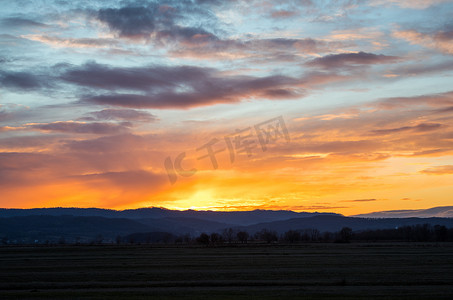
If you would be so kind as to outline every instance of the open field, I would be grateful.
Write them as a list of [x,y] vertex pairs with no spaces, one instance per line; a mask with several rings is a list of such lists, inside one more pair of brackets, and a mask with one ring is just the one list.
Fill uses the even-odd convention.
[[234,299],[299,298],[303,296],[311,298],[361,298],[453,299],[453,244],[304,244],[291,246],[277,245],[251,245],[244,247],[161,247],[145,245],[59,246],[38,247],[8,246],[0,247],[0,299],[49,298],[130,299],[151,298],[160,299],[183,298],[190,299],[197,298]]

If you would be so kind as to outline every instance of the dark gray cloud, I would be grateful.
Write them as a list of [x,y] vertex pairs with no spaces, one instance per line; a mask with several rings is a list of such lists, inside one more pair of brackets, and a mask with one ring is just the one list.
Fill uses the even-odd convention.
[[156,24],[155,16],[156,12],[155,9],[151,9],[144,7],[125,7],[117,9],[111,8],[99,10],[98,15],[99,20],[107,24],[111,30],[118,32],[120,36],[130,37],[147,36],[154,31]]
[[434,113],[448,113],[453,112],[453,106],[449,106],[451,107],[448,107],[440,109],[434,111]]
[[116,134],[127,131],[131,124],[127,122],[121,124],[109,123],[94,122],[90,123],[72,122],[66,122],[60,121],[58,122],[47,123],[31,124],[26,126],[29,128],[36,129],[44,131],[59,132],[70,133],[80,133],[103,134]]
[[190,27],[183,27],[175,25],[168,29],[159,31],[156,35],[157,38],[161,40],[163,39],[170,40],[177,40],[182,43],[191,44],[197,44],[201,43],[218,41],[219,39],[218,37],[202,28]]
[[298,11],[281,9],[279,10],[275,10],[270,13],[270,16],[273,18],[290,18],[295,16],[299,14],[299,12]]
[[201,13],[204,18],[213,18],[209,10],[203,10],[201,6],[194,5],[191,1],[170,1],[158,3],[149,3],[145,6],[133,5],[126,6],[119,8],[114,8],[100,9],[97,13],[97,19],[108,25],[111,31],[116,32],[120,37],[149,39],[152,37],[158,40],[179,40],[185,42],[189,42],[194,39],[196,40],[201,37],[205,39],[218,39],[215,35],[200,26],[180,25],[181,21],[190,19]]
[[0,20],[0,24],[3,26],[8,27],[47,27],[48,25],[30,19],[18,17],[8,17],[10,18],[5,18]]
[[308,65],[326,68],[335,68],[352,66],[357,65],[367,65],[376,64],[391,63],[400,60],[400,58],[395,56],[378,55],[371,53],[361,52],[356,53],[349,53],[333,54],[318,58],[315,59],[309,62]]
[[422,123],[415,126],[407,126],[396,128],[388,129],[374,130],[370,132],[374,135],[385,135],[395,133],[410,131],[420,132],[424,132],[436,130],[441,128],[445,125],[437,123]]
[[130,67],[128,68],[114,67],[98,64],[94,62],[90,62],[78,67],[74,67],[70,68],[61,75],[62,80],[82,86],[111,90],[116,89],[121,89],[147,91],[151,89],[174,87],[178,85],[199,80],[203,80],[209,77],[214,70],[212,69],[187,66],[167,67],[156,66],[154,67]]
[[420,106],[426,106],[437,107],[442,109],[449,106],[453,106],[453,90],[448,92],[440,93],[436,94],[424,95],[408,97],[393,97],[380,100],[376,101],[376,107],[380,109],[387,110],[391,110],[399,108],[415,107]]
[[339,48],[345,48],[351,45],[351,42],[326,41],[310,38],[268,38],[252,38],[244,40],[238,39],[226,39],[214,38],[207,36],[200,35],[192,39],[193,43],[186,42],[179,44],[177,48],[171,50],[173,55],[185,57],[185,56],[194,57],[202,59],[217,58],[224,56],[229,57],[234,56],[240,58],[246,58],[246,57],[268,61],[300,61],[300,54],[303,53],[309,54],[314,53],[325,53],[334,51]]
[[4,122],[9,120],[12,119],[13,116],[12,115],[9,111],[8,113],[7,111],[2,109],[0,105],[0,122]]
[[417,151],[410,155],[413,156],[423,156],[440,154],[444,153],[449,152],[452,150],[450,149],[432,149],[434,150]]
[[20,71],[4,71],[0,70],[0,86],[7,88],[19,90],[31,90],[49,86],[49,84],[47,80],[41,76],[31,73]]
[[[27,135],[21,136],[5,137],[0,139],[0,144],[3,149],[13,149],[22,148],[20,149],[28,148],[43,147],[47,147],[55,141],[55,140],[59,138],[51,135],[35,135],[31,136]],[[1,132],[1,126],[0,129]]]
[[130,170],[132,171],[109,172],[89,174],[85,175],[73,176],[71,177],[76,178],[83,180],[86,180],[94,182],[105,181],[112,183],[114,186],[121,187],[125,189],[142,188],[156,188],[161,186],[165,184],[167,179],[164,174],[158,174],[143,170]]
[[449,41],[449,42],[453,40],[453,30],[448,30],[450,31],[445,31],[439,32],[436,34],[434,38],[437,40],[444,41]]
[[105,136],[94,139],[82,140],[71,140],[63,141],[63,148],[74,152],[81,153],[87,152],[88,153],[100,153],[123,152],[129,152],[131,149],[131,147],[136,150],[141,149],[146,149],[151,144],[145,138],[141,136],[128,133],[118,135],[110,136]]
[[3,63],[7,63],[12,61],[14,60],[4,57],[0,57],[0,63],[5,64]]
[[244,82],[239,79],[231,80],[214,80],[209,83],[202,83],[201,86],[192,86],[194,90],[187,92],[179,92],[175,90],[169,90],[165,92],[155,93],[150,93],[145,95],[129,94],[112,94],[89,97],[83,100],[100,104],[104,104],[136,108],[148,108],[169,109],[173,108],[180,109],[224,103],[234,103],[239,102],[245,99],[261,97],[269,99],[285,99],[299,97],[301,94],[290,89],[275,89],[275,87],[284,86],[291,83],[294,79],[275,76],[259,79],[250,79],[244,78]]
[[96,94],[83,97],[83,101],[134,108],[188,108],[198,106],[210,105],[218,103],[232,103],[252,98],[261,97],[268,99],[286,99],[302,96],[303,92],[297,87],[299,80],[291,77],[275,75],[260,77],[232,75],[228,76],[221,73],[215,69],[189,66],[165,67],[160,66],[152,67],[118,68],[92,63],[88,63],[80,67],[70,68],[62,74],[61,79],[81,86],[112,91],[107,94]]
[[412,62],[410,65],[405,65],[395,68],[390,71],[391,74],[395,74],[400,76],[402,75],[404,79],[408,76],[418,76],[426,74],[441,73],[453,70],[453,61],[445,61],[441,63],[430,64],[426,62],[418,64]]
[[195,4],[191,1],[167,1],[158,3],[151,3],[145,6],[132,5],[116,8],[100,9],[95,16],[98,20],[106,24],[112,32],[116,33],[120,37],[135,39],[144,39],[158,45],[167,47],[173,55],[182,56],[200,57],[205,59],[220,56],[224,53],[241,56],[258,55],[286,60],[290,57],[295,60],[298,53],[322,53],[329,52],[341,45],[344,49],[346,42],[329,42],[307,38],[295,39],[286,38],[260,39],[249,38],[245,40],[225,38],[223,31],[218,28],[221,23],[212,11],[212,4],[209,0],[201,5]]
[[36,153],[21,153],[9,152],[11,153],[0,152],[0,186],[5,187],[10,187],[12,186],[29,184],[32,182],[39,181],[43,176],[33,176],[36,170],[42,170],[45,165],[50,165],[53,161],[51,155]]
[[[116,33],[120,37],[136,39],[137,38],[144,39],[160,45],[164,45],[170,49],[173,54],[185,56],[197,56],[204,55],[208,58],[215,56],[220,52],[239,53],[260,53],[264,51],[266,55],[272,52],[274,57],[281,55],[280,51],[286,53],[295,51],[309,53],[327,52],[341,43],[343,47],[345,43],[320,41],[308,38],[302,39],[277,38],[271,39],[256,39],[250,38],[244,40],[225,38],[222,30],[218,28],[221,22],[213,11],[214,5],[218,9],[223,4],[205,0],[201,4],[190,1],[163,1],[158,3],[154,2],[146,5],[127,5],[120,8],[114,8],[100,9],[96,14],[96,18],[107,25],[111,31]],[[302,5],[307,5],[306,0]]]
[[[54,183],[58,180],[76,178],[80,179],[85,183],[92,183],[97,185],[104,183],[112,183],[120,187],[128,188],[143,187],[155,188],[167,182],[166,174],[160,174],[147,171],[141,169],[140,164],[134,163],[135,158],[130,155],[94,152],[97,149],[86,149],[86,152],[79,152],[48,154],[22,152],[24,153],[0,153],[0,186],[6,187],[17,186],[28,186],[41,183],[48,182]],[[128,148],[130,152],[130,145],[125,145],[124,149]],[[117,151],[118,149],[114,147],[110,151]],[[109,171],[111,170],[125,170],[123,171]],[[42,176],[47,173],[50,176]]]

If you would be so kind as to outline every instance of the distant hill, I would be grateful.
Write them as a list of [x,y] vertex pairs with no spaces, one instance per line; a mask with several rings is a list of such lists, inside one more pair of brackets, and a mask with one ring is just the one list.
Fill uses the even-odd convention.
[[35,215],[44,215],[61,216],[65,215],[78,216],[94,216],[110,218],[145,219],[180,218],[190,218],[203,220],[244,226],[264,222],[269,222],[294,218],[307,217],[318,215],[338,215],[331,213],[318,213],[298,212],[279,210],[276,211],[272,210],[236,211],[230,212],[206,211],[185,210],[183,211],[159,208],[145,208],[125,210],[120,211],[107,209],[91,208],[46,208],[24,209],[0,209],[0,217],[30,216]]
[[446,218],[453,218],[453,206],[443,206],[441,207],[435,207],[427,209],[409,210],[396,210],[376,212],[365,214],[361,214],[353,216],[355,217],[380,218],[414,218],[412,217],[421,218],[429,218],[433,217]]
[[165,218],[157,219],[149,218],[136,220],[141,223],[146,225],[154,231],[163,231],[175,234],[191,234],[198,235],[204,232],[215,232],[220,231],[225,228],[234,227],[238,226],[234,224],[223,223],[212,221],[193,218],[186,218]]
[[91,216],[87,217],[63,215],[65,216],[34,215],[30,216],[25,216],[4,218],[0,218],[0,237],[8,237],[17,239],[36,240],[41,240],[45,239],[56,240],[60,237],[65,237],[71,240],[78,238],[88,240],[92,240],[100,235],[105,238],[114,239],[119,235],[128,235],[139,232],[165,232],[176,235],[186,234],[193,235],[198,235],[204,232],[213,232],[220,231],[225,228],[237,226],[229,224],[190,218],[133,219],[119,218],[110,218]]
[[[226,228],[232,228],[234,233],[244,229],[251,235],[263,229],[275,231],[280,234],[290,230],[317,229],[322,232],[326,231],[337,232],[344,227],[349,227],[354,231],[381,229],[390,229],[421,224],[442,225],[453,229],[453,218],[445,218],[431,217],[427,218],[407,217],[408,211],[391,212],[393,217],[396,213],[398,217],[384,218],[384,214],[371,217],[346,217],[338,214],[320,213],[300,213],[289,211],[271,211],[261,210],[234,212],[192,211],[194,210],[179,211],[156,208],[150,208],[120,211],[91,208],[87,209],[75,208],[49,208],[47,209],[0,209],[0,241],[7,240],[13,243],[42,243],[48,240],[54,243],[61,240],[70,243],[100,241],[114,242],[118,236],[137,241],[171,240],[176,237],[189,235],[195,237],[203,233],[223,232]],[[421,216],[435,214],[448,215],[449,207],[418,211]]]
[[384,219],[376,218],[361,218],[355,217],[333,216],[321,215],[308,218],[299,218],[287,220],[256,224],[240,228],[249,232],[256,232],[262,229],[268,229],[281,234],[291,229],[296,230],[313,228],[322,231],[327,231],[334,232],[339,230],[344,227],[349,227],[354,231],[373,229],[389,229],[404,226],[408,226],[420,224],[441,225],[451,228],[453,228],[453,219],[447,218],[388,218]]
[[166,232],[141,232],[139,233],[135,233],[125,236],[121,238],[121,242],[130,243],[169,243],[174,242],[177,238],[176,236],[170,233]]
[[13,239],[28,241],[35,240],[57,240],[62,237],[68,240],[74,240],[79,238],[83,240],[90,240],[100,236],[111,239],[118,235],[123,235],[135,232],[144,232],[149,230],[148,226],[133,220],[121,218],[87,217],[68,216],[19,216],[21,217],[0,218],[0,237],[6,237]]

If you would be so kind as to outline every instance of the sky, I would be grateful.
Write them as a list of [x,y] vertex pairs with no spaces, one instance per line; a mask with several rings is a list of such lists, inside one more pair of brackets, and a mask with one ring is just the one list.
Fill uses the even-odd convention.
[[66,1],[60,0],[0,1],[0,208],[95,207],[117,209],[148,207],[207,210],[246,210],[261,209],[333,212],[349,215],[385,210],[414,209],[453,205],[453,181],[453,1],[432,0],[296,1],[218,1],[214,0],[150,1]]

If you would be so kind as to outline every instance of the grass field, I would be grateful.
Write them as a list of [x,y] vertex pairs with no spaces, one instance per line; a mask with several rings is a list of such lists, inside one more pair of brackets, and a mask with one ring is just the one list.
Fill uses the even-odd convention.
[[32,299],[41,298],[136,299],[146,298],[161,299],[177,298],[194,299],[281,299],[312,298],[339,299],[343,298],[418,299],[453,299],[453,244],[305,244],[291,246],[275,245],[268,246],[260,245],[241,247],[162,247],[142,245],[65,246],[30,247],[10,246],[0,247],[0,299]]

